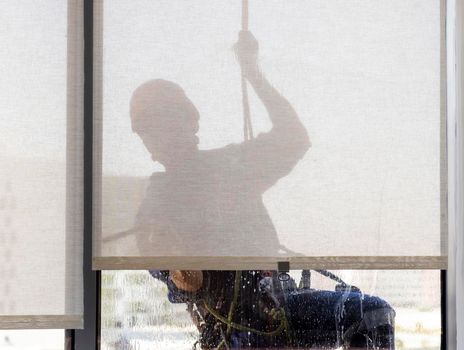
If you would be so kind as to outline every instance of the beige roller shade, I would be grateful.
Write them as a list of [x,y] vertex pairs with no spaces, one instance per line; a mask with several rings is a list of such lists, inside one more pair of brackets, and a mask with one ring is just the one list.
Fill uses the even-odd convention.
[[60,0],[40,1],[15,0],[2,2],[0,14],[2,53],[0,64],[0,112],[0,229],[2,240],[0,247],[0,328],[82,328],[82,139],[83,51],[82,2],[78,0],[64,1]]
[[[291,268],[376,269],[446,269],[447,241],[445,55],[444,0],[279,1],[249,0],[249,27],[260,47],[246,33],[238,52],[234,48],[242,22],[242,0],[164,1],[116,0],[95,2],[95,86],[94,269],[167,268],[232,269],[275,268],[278,261],[291,261]],[[247,103],[250,108],[250,123],[244,121]],[[246,80],[247,94],[243,94],[241,78]],[[245,64],[241,70],[237,54]]]

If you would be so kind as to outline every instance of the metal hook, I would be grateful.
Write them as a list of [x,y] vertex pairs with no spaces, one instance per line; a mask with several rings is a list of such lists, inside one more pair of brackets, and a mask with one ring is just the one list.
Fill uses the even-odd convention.
[[287,261],[281,261],[283,262],[278,262],[278,268],[277,268],[279,275],[278,273],[278,277],[279,281],[284,282],[286,282],[290,280],[290,276],[288,273],[290,270],[290,263]]

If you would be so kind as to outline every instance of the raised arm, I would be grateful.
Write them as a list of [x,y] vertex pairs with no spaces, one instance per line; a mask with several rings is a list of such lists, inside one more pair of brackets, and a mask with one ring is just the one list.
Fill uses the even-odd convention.
[[280,137],[294,141],[291,143],[299,143],[303,153],[310,147],[309,137],[305,128],[301,122],[296,112],[286,98],[279,93],[268,81],[259,68],[258,61],[258,43],[251,32],[242,30],[239,34],[239,40],[235,47],[235,51],[241,67],[243,74],[250,83],[258,96],[266,108],[273,126],[272,131],[279,134]]
[[252,141],[243,143],[245,167],[253,172],[257,189],[261,191],[270,187],[279,179],[288,174],[309,149],[310,143],[307,132],[298,115],[287,99],[280,94],[268,81],[259,68],[258,63],[258,43],[250,31],[241,31],[238,42],[235,46],[235,51],[242,70],[243,75],[251,85],[266,109],[273,126],[270,131],[260,135]]

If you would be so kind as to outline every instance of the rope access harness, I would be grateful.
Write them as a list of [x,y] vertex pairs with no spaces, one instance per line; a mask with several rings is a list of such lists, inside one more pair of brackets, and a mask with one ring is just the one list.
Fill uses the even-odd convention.
[[[291,345],[294,341],[288,320],[284,308],[279,305],[271,309],[270,314],[274,320],[279,320],[280,322],[279,326],[275,329],[271,331],[263,331],[239,324],[233,321],[233,316],[236,308],[239,292],[241,289],[241,271],[235,271],[235,276],[233,290],[233,297],[229,309],[227,317],[221,315],[203,299],[198,300],[197,303],[201,305],[218,321],[226,326],[226,333],[221,332],[221,336],[222,338],[219,344],[214,350],[219,350],[225,348],[229,348],[228,342],[232,329],[244,332],[248,332],[263,336],[267,336],[270,337],[278,335],[284,332],[287,336],[288,343]],[[329,278],[338,283],[343,287],[354,291],[358,290],[357,288],[348,284],[339,277],[332,273],[326,270],[313,270],[316,272],[324,276]],[[302,270],[302,277],[310,275],[309,270]]]

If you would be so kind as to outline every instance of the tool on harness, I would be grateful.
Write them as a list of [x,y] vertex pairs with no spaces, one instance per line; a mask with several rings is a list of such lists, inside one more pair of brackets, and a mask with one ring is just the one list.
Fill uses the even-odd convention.
[[287,261],[281,261],[283,262],[278,262],[278,273],[279,273],[278,277],[279,281],[284,282],[286,282],[290,280],[290,276],[288,273],[290,270],[290,263]]
[[[278,322],[276,328],[270,331],[265,331],[251,327],[238,323],[233,320],[236,311],[238,298],[241,289],[242,289],[241,281],[242,271],[236,271],[235,274],[233,290],[233,295],[227,316],[228,317],[222,315],[212,307],[206,300],[202,299],[195,301],[218,321],[219,330],[221,337],[221,339],[216,349],[229,348],[230,337],[233,329],[240,332],[247,332],[262,336],[269,337],[277,336],[285,332],[288,338],[288,344],[292,343],[290,332],[290,328],[285,311],[274,294],[275,291],[271,288],[267,288],[270,284],[260,284],[260,292],[264,295],[268,296],[268,298],[274,305],[269,311],[270,320],[271,319]],[[221,324],[226,328],[225,333],[221,325]],[[266,276],[263,280],[271,278]]]
[[302,270],[301,277],[299,285],[300,290],[301,289],[310,289],[311,287],[311,274],[310,270]]
[[[233,330],[241,332],[247,332],[266,337],[272,337],[286,333],[288,345],[292,345],[295,341],[291,326],[289,322],[285,305],[280,302],[276,296],[276,292],[273,286],[271,277],[264,277],[260,282],[259,289],[261,294],[274,304],[269,313],[271,319],[279,322],[276,328],[270,331],[265,331],[251,327],[235,322],[233,318],[236,310],[239,293],[242,288],[241,277],[241,271],[236,271],[235,273],[232,298],[227,316],[222,315],[203,299],[197,300],[196,303],[209,313],[217,322],[214,327],[219,328],[221,339],[218,345],[215,349],[229,348],[230,337]],[[313,270],[316,272],[337,282],[338,282],[336,289],[351,292],[359,292],[359,288],[350,285],[334,274],[326,270]],[[284,294],[304,292],[310,290],[311,280],[310,282],[311,272],[308,270],[303,270],[300,282],[300,287],[296,289],[296,284],[294,283],[295,288],[287,290],[283,289]],[[202,321],[196,323],[201,327]],[[196,315],[196,319],[203,319]],[[281,272],[278,277],[282,274],[286,274],[285,272]],[[283,285],[286,281],[283,282],[279,280]],[[194,310],[189,307],[188,310]]]

